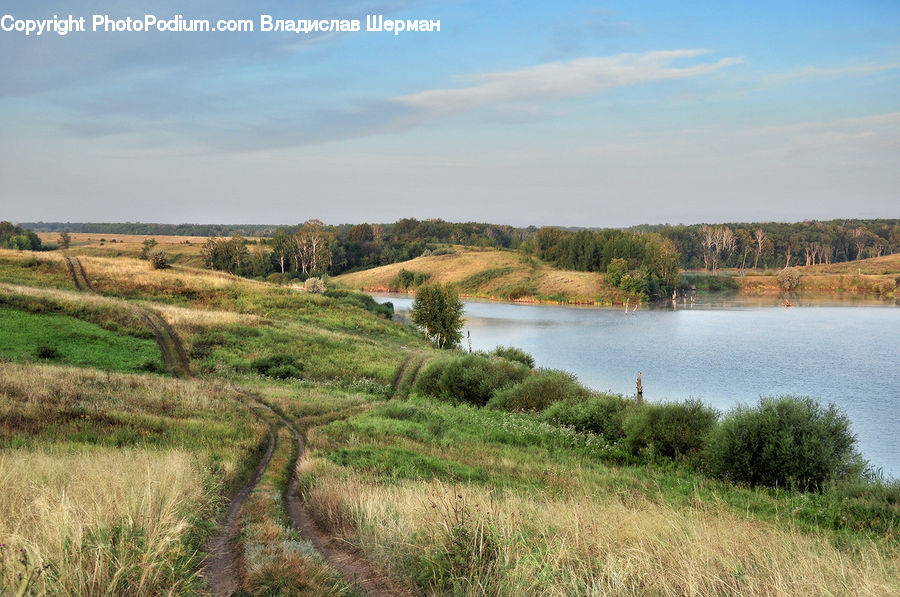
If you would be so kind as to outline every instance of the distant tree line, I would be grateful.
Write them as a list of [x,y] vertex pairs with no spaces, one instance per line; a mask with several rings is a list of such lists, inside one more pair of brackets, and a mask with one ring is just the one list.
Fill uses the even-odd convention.
[[[717,271],[723,268],[747,269],[751,268],[778,269],[788,266],[835,263],[900,252],[900,219],[858,219],[822,221],[679,225],[643,225],[625,229],[519,228],[511,226],[469,222],[463,223],[405,218],[391,224],[326,225],[314,219],[295,226],[110,223],[24,223],[19,226],[39,231],[208,236],[206,251],[208,267],[261,278],[275,273],[302,278],[324,274],[332,275],[410,260],[449,245],[457,245],[517,249],[570,269],[606,272],[615,258],[625,260],[624,284],[642,288],[650,296],[672,287],[669,267],[673,249],[681,269]],[[247,242],[246,236],[264,237],[258,242]],[[616,262],[613,268],[618,273],[623,264]]]
[[32,231],[19,226],[14,225],[8,221],[0,221],[0,247],[12,249],[38,251],[42,250],[42,243],[39,237]]
[[900,219],[877,219],[873,220],[851,220],[807,221],[796,223],[740,223],[716,225],[642,226],[632,230],[654,231],[673,242],[681,257],[681,264],[684,269],[703,269],[715,271],[721,268],[768,268],[779,269],[789,266],[803,266],[843,262],[886,255],[900,252]]
[[273,274],[304,279],[310,276],[332,275],[405,261],[436,251],[449,244],[501,248],[517,248],[524,241],[534,236],[537,229],[474,223],[453,223],[437,220],[402,219],[392,224],[367,224],[328,226],[317,220],[309,220],[300,225],[278,228],[267,238],[252,242],[242,235],[210,236],[202,249],[206,267],[252,277],[267,277]]

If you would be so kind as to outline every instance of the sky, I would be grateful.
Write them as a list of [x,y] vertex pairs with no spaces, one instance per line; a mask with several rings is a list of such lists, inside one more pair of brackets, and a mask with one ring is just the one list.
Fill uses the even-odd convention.
[[[0,31],[0,219],[27,221],[296,224],[315,217],[327,223],[389,222],[406,217],[528,225],[615,227],[643,224],[900,217],[900,2],[893,0],[790,2],[590,2],[354,0],[349,2],[213,0],[178,2],[3,0],[0,13],[15,20],[86,16],[88,31],[62,35]],[[136,18],[253,19],[255,32],[91,32],[93,14]],[[259,32],[259,18],[265,14],[277,19],[359,19],[360,32]],[[366,14],[393,19],[440,20],[440,32],[366,32]]]

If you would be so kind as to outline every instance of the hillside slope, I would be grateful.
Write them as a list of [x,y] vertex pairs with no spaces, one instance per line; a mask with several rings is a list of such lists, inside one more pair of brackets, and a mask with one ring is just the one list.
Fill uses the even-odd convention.
[[588,304],[611,304],[624,302],[627,295],[618,288],[607,286],[603,274],[558,269],[539,260],[525,258],[516,252],[465,247],[457,247],[452,254],[425,256],[408,261],[338,276],[333,280],[347,287],[369,291],[403,291],[398,279],[402,270],[429,275],[427,280],[455,286],[463,296],[527,302],[558,302]]

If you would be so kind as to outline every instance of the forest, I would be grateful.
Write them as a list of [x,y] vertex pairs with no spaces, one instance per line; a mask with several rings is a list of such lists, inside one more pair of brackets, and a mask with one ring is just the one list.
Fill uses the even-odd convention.
[[[900,252],[900,219],[855,219],[785,223],[776,222],[676,225],[642,225],[623,229],[609,228],[518,227],[474,222],[461,223],[405,218],[389,224],[327,225],[314,218],[296,226],[109,223],[21,223],[19,230],[164,235],[197,235],[210,237],[205,248],[206,266],[252,277],[265,277],[276,274],[302,278],[324,274],[334,275],[400,262],[458,245],[513,249],[569,269],[606,272],[613,259],[625,259],[629,271],[639,272],[647,259],[668,259],[674,254],[681,269],[717,272],[721,268],[743,269],[780,269],[790,265],[812,265],[844,262]],[[658,262],[649,278],[663,280],[666,275]],[[4,229],[0,243],[23,233]],[[262,237],[257,241],[247,240],[246,236]]]

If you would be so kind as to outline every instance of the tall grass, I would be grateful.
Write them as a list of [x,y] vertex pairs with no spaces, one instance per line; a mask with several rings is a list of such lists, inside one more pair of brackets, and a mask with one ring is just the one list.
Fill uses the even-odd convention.
[[[716,504],[698,503],[692,508],[680,508],[627,493],[615,495],[576,491],[572,495],[530,494],[473,485],[449,485],[435,480],[385,484],[368,482],[322,459],[312,459],[303,470],[317,479],[307,491],[309,503],[333,530],[401,577],[415,578],[422,592],[472,595],[862,595],[881,596],[900,592],[900,560],[895,552],[885,553],[873,544],[846,551],[823,535],[810,535],[741,517]],[[454,565],[444,556],[456,549],[464,562],[489,566],[485,575]],[[440,504],[463,498],[468,512],[461,524]],[[460,545],[459,532],[469,533],[473,541]]]
[[[7,553],[24,549],[28,559],[40,569],[29,587],[37,594],[56,595],[147,594],[181,595],[198,586],[195,570],[199,555],[188,544],[193,519],[211,514],[213,501],[194,456],[184,451],[157,452],[138,449],[92,449],[87,452],[49,449],[0,452],[0,536]],[[23,568],[15,559],[4,558],[0,588],[18,585]]]

